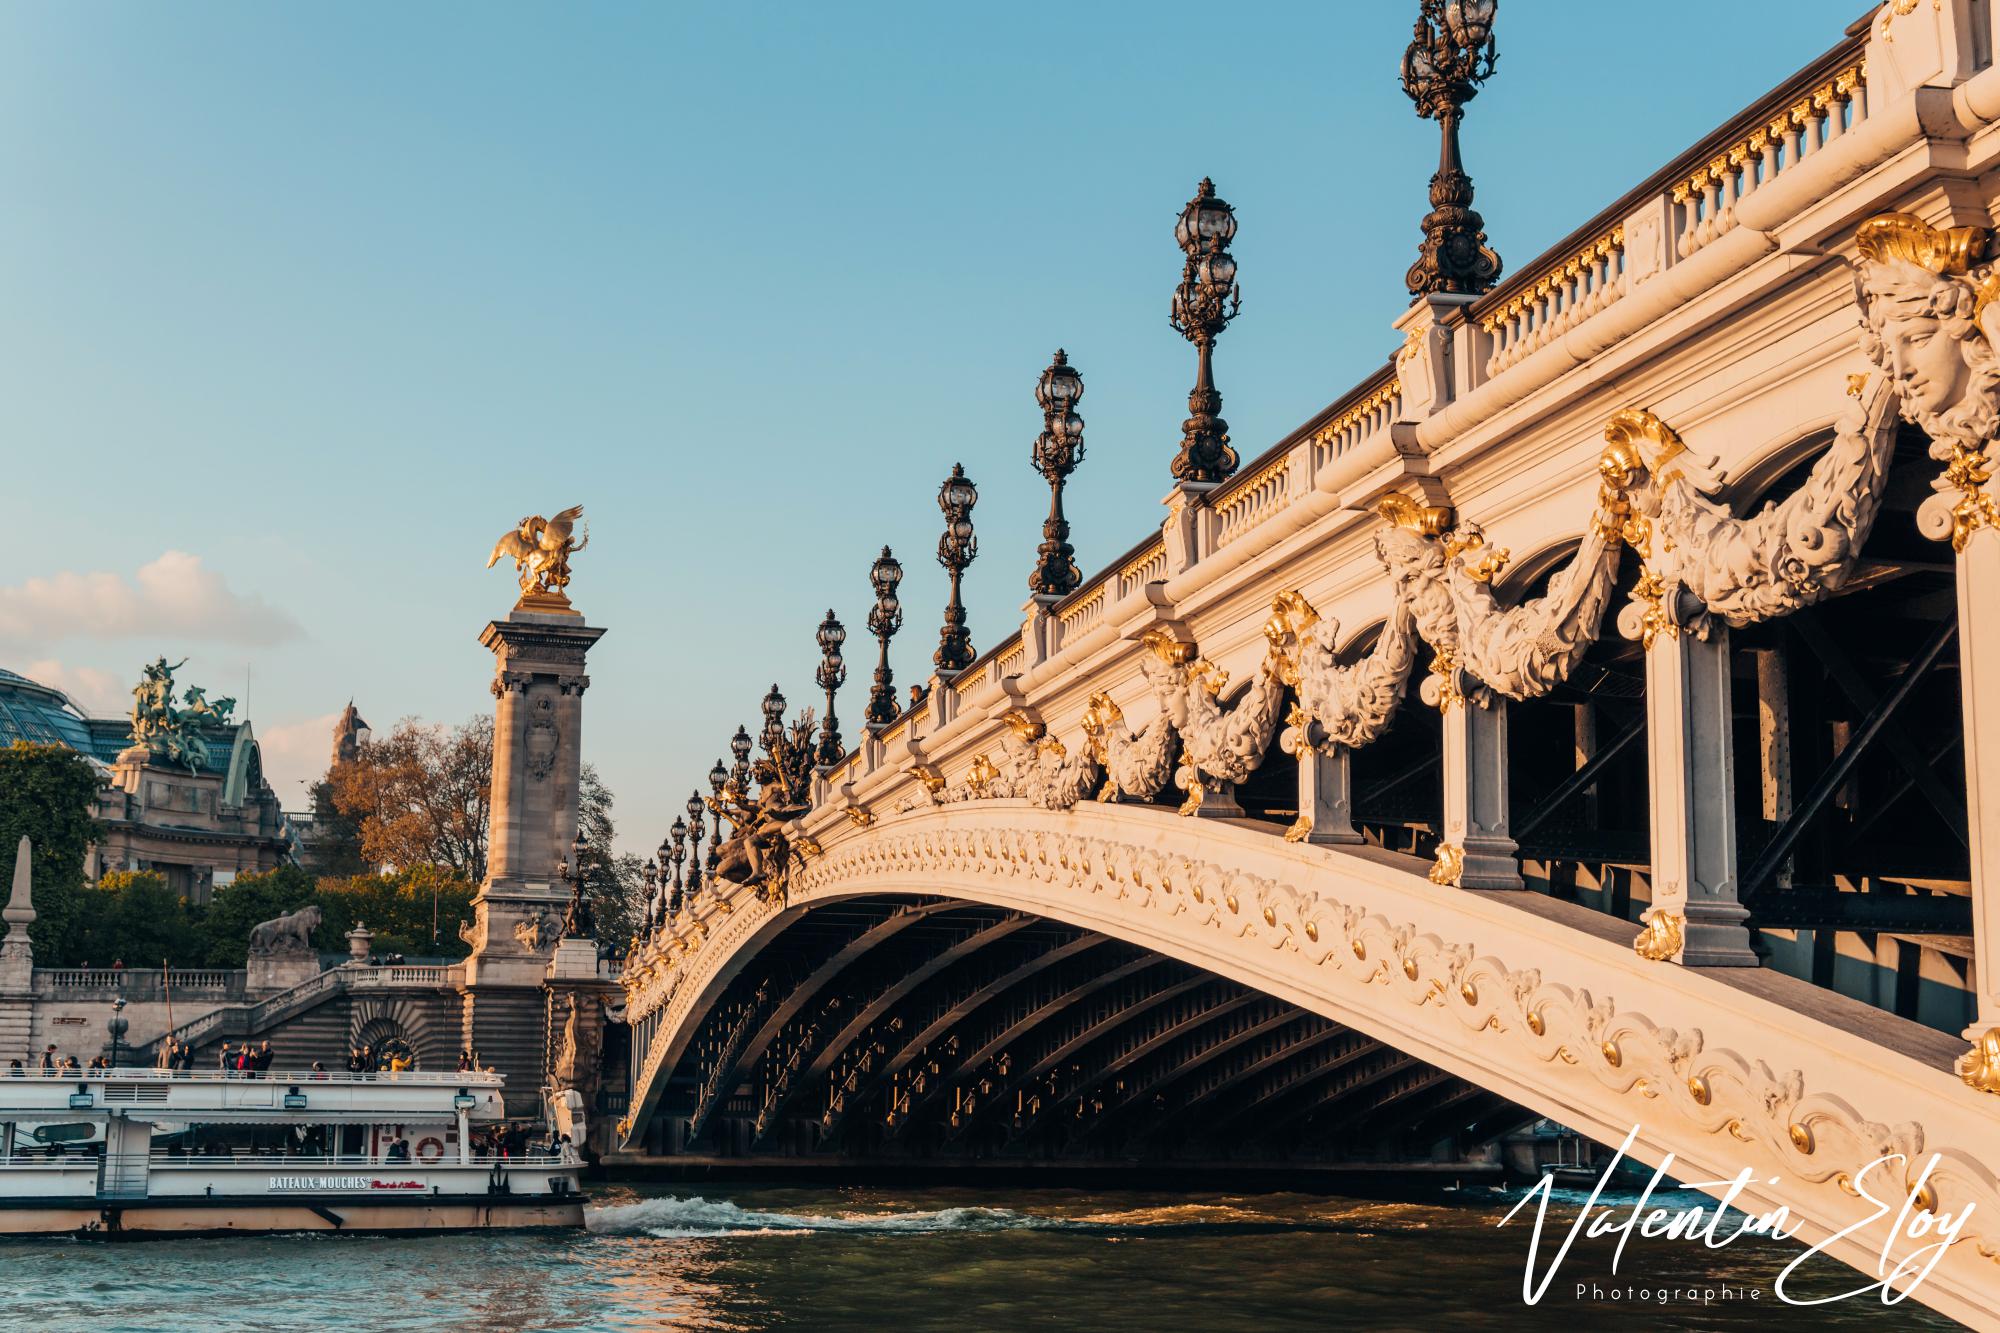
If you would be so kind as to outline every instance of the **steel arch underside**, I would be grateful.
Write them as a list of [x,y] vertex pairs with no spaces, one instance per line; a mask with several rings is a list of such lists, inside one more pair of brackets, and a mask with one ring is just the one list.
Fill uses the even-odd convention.
[[[2000,1285],[2000,1223],[2000,1191],[1986,1166],[2000,1143],[1992,1107],[1950,1073],[1953,1040],[1771,972],[1691,969],[1637,958],[1622,923],[1532,893],[1478,894],[1431,884],[1411,858],[1287,844],[1265,825],[1179,818],[1163,808],[1089,804],[1061,813],[994,799],[902,813],[823,835],[824,850],[795,875],[787,904],[762,903],[746,892],[703,905],[688,953],[646,957],[627,976],[630,1016],[650,1033],[624,1136],[631,1144],[708,1009],[743,968],[784,929],[825,907],[866,897],[961,904],[1052,921],[1145,950],[1350,1029],[1420,1062],[1615,1147],[1632,1134],[1631,1155],[1688,1179],[1725,1180],[1752,1171],[1736,1205],[1752,1211],[1787,1207],[1807,1241],[1828,1239],[1828,1252],[1871,1272],[1892,1221],[1851,1190],[1868,1164],[1902,1146],[1940,1155],[1927,1183],[1945,1210],[1982,1205],[1918,1295],[1948,1312],[1993,1307]],[[1465,1094],[1433,1080],[1393,1089],[1420,1116],[1437,1116]]]

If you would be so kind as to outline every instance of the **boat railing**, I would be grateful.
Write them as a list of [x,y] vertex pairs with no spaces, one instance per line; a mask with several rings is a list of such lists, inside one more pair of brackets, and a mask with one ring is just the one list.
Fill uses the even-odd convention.
[[303,1084],[457,1085],[498,1088],[504,1080],[498,1073],[412,1070],[396,1071],[350,1072],[346,1070],[281,1070],[245,1071],[213,1069],[171,1070],[152,1067],[118,1068],[107,1069],[27,1070],[15,1072],[12,1077],[34,1080],[58,1079],[73,1082],[183,1082],[209,1080]]
[[[274,1169],[282,1166],[287,1172],[302,1168],[334,1167],[384,1169],[503,1167],[510,1169],[543,1169],[575,1164],[552,1154],[527,1154],[501,1157],[476,1153],[462,1164],[453,1150],[433,1159],[390,1160],[365,1154],[286,1154],[246,1149],[224,1154],[172,1154],[155,1151],[145,1155],[150,1167]],[[114,1154],[113,1159],[127,1156]]]

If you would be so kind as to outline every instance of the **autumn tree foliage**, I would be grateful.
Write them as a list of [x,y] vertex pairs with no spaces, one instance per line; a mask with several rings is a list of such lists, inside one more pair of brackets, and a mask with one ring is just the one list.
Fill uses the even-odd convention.
[[474,886],[485,878],[490,818],[493,725],[491,717],[479,716],[455,728],[404,718],[387,737],[362,744],[355,759],[335,765],[326,777],[335,809],[358,825],[362,855],[372,864],[399,869],[427,866],[443,867]]

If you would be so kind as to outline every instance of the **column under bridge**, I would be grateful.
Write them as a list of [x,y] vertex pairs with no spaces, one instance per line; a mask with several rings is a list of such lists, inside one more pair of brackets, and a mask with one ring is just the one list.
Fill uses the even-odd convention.
[[1479,1163],[1495,1140],[1541,1116],[1695,1180],[1752,1176],[1738,1207],[1787,1210],[1802,1237],[1875,1277],[1947,1225],[1956,1233],[1915,1298],[1981,1327],[2000,1300],[2000,855],[1989,812],[2000,785],[2000,514],[1991,486],[2000,401],[1994,184],[2000,164],[2000,83],[1987,4],[1888,5],[1553,247],[1479,295],[1419,298],[1399,316],[1397,355],[1226,480],[1178,483],[1160,532],[1071,591],[1030,601],[1021,627],[816,770],[781,726],[767,733],[768,773],[809,772],[809,810],[752,825],[771,854],[655,911],[624,967],[632,1091],[618,1134],[627,1154],[695,1160],[1018,1164]]

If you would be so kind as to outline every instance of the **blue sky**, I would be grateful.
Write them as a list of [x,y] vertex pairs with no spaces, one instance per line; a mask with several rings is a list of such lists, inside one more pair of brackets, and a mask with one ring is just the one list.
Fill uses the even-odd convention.
[[[1235,445],[1250,458],[1387,359],[1437,148],[1395,81],[1416,4],[1213,4],[1069,5],[0,4],[0,496],[13,537],[0,583],[0,661],[118,712],[143,658],[190,655],[187,680],[242,693],[288,805],[325,762],[327,724],[350,695],[378,728],[405,714],[455,722],[491,706],[479,628],[512,605],[512,583],[480,564],[518,516],[584,502],[593,534],[571,590],[581,610],[610,631],[593,655],[584,747],[618,795],[622,843],[649,848],[773,678],[808,703],[815,625],[830,604],[851,628],[851,679],[839,708],[851,738],[868,681],[867,566],[885,541],[904,559],[906,625],[893,650],[900,688],[927,673],[944,595],[934,491],[955,459],[978,481],[980,555],[966,582],[978,647],[1017,627],[1047,491],[1029,464],[1036,376],[1060,344],[1086,377],[1087,456],[1066,493],[1080,565],[1094,571],[1157,525],[1194,360],[1165,317],[1180,265],[1171,224],[1204,173],[1238,210],[1243,314],[1222,338],[1216,368]],[[1750,40],[1735,40],[1742,4],[1679,0],[1669,21],[1656,7],[1504,0],[1498,75],[1471,107],[1463,143],[1492,242],[1515,268],[1840,37],[1861,0],[1769,0]]]

